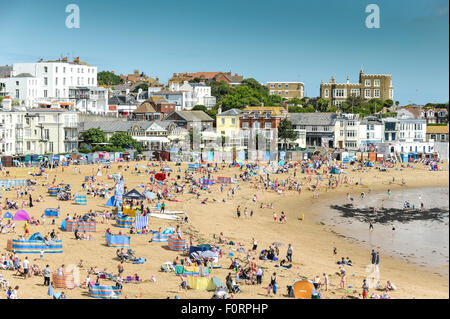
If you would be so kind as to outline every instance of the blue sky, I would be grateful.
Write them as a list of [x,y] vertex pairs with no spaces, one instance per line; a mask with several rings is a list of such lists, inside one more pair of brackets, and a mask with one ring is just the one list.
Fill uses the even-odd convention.
[[[449,10],[448,0],[315,0],[286,0],[281,2],[272,0],[231,0],[221,1],[205,0],[187,1],[137,0],[133,1],[35,0],[0,0],[2,11],[0,19],[1,40],[0,51],[0,65],[33,61],[40,58],[53,59],[63,56],[80,56],[81,60],[97,66],[102,70],[113,70],[117,73],[131,73],[135,68],[166,82],[174,72],[219,71],[230,71],[254,78],[263,83],[276,80],[305,82],[307,96],[313,97],[319,95],[320,80],[328,81],[333,74],[338,82],[344,82],[349,74],[351,82],[356,82],[361,66],[366,73],[392,73],[396,100],[400,100],[401,104],[435,102],[447,102],[449,98]],[[80,9],[80,29],[68,29],[65,25],[67,4],[76,3]],[[380,29],[365,28],[366,6],[373,3],[380,7]]]

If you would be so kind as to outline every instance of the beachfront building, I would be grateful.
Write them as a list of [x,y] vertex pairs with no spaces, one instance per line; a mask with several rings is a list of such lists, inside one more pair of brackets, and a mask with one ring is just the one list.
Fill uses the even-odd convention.
[[74,111],[70,111],[58,108],[37,108],[28,110],[24,107],[14,108],[10,107],[10,102],[6,98],[7,102],[3,101],[3,107],[0,111],[0,148],[3,155],[30,155],[34,154],[39,155],[65,153],[77,151],[78,141],[78,113]]
[[334,144],[335,124],[337,115],[333,113],[290,113],[290,120],[295,129],[305,130],[306,134],[306,147],[318,147],[333,148]]
[[108,108],[107,115],[113,115],[117,117],[131,117],[134,110],[136,110],[139,104],[134,96],[130,94],[126,95],[120,95],[114,96],[108,99]]
[[304,86],[303,82],[294,82],[278,81],[273,82],[267,82],[266,86],[268,87],[270,95],[278,95],[283,98],[288,100],[294,98],[302,99],[304,96]]
[[204,105],[209,109],[216,105],[216,97],[211,96],[211,87],[206,85],[204,82],[196,83],[190,83],[187,81],[182,82],[176,81],[169,81],[169,91],[176,92],[182,92],[180,105],[181,103],[182,110],[190,110],[196,105]]
[[199,110],[194,111],[175,111],[169,114],[165,119],[167,121],[171,121],[175,123],[179,127],[183,128],[187,130],[193,129],[195,127],[202,131],[213,128],[213,124],[214,120],[210,116],[204,112]]
[[359,129],[360,131],[360,120],[359,115],[355,114],[338,114],[336,120],[334,128],[334,144],[335,148],[348,150],[355,151],[359,149],[361,143],[360,138]]
[[394,98],[394,90],[392,84],[392,76],[388,74],[366,74],[361,70],[360,70],[358,83],[351,83],[348,75],[345,83],[337,83],[333,75],[329,83],[321,82],[320,89],[320,98],[322,98],[330,101],[331,105],[339,106],[346,101],[349,96],[361,96],[364,100],[369,100],[373,98],[377,98],[383,100],[383,101],[388,99],[393,100]]
[[63,107],[96,114],[104,114],[106,110],[108,96],[106,89],[97,87],[97,67],[81,62],[78,57],[69,62],[67,57],[56,60],[40,61],[36,62],[14,63],[8,74],[2,73],[4,77],[0,80],[4,85],[6,90],[13,99],[17,100],[19,104],[24,105],[28,108],[39,107],[49,107],[58,103]]
[[360,121],[359,126],[359,131],[360,149],[366,151],[372,151],[376,150],[376,145],[383,142],[384,136],[384,125],[382,120],[376,117],[368,116]]
[[441,125],[437,126],[432,125],[428,125],[426,128],[426,140],[428,141],[441,142],[449,142],[449,127],[448,125],[442,126]]
[[246,148],[243,145],[243,140],[241,136],[240,123],[240,117],[243,112],[239,109],[232,109],[222,112],[220,106],[218,113],[216,116],[216,132],[221,136],[225,137],[225,140],[228,145],[225,149],[225,151],[238,150],[242,150]]

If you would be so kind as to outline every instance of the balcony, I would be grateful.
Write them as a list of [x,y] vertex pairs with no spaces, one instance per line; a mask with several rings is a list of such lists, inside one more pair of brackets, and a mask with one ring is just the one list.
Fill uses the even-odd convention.
[[71,141],[76,142],[78,141],[78,137],[76,136],[65,136],[64,140],[67,141]]

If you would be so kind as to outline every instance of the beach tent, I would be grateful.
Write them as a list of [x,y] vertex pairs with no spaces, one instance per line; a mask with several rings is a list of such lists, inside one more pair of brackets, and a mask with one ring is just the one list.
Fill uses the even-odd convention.
[[44,210],[44,215],[48,217],[57,217],[55,218],[59,217],[59,210],[54,208],[48,208]]
[[80,232],[96,232],[96,222],[94,221],[86,221],[68,220],[64,220],[61,225],[61,229],[66,231],[70,231],[73,232],[77,230]]
[[332,168],[330,171],[331,174],[339,174],[340,170],[339,172],[339,169],[335,168]]
[[146,216],[137,215],[134,220],[134,228],[138,230],[145,228],[148,228],[148,218],[147,214]]
[[119,296],[120,292],[118,288],[114,286],[106,286],[94,285],[90,287],[89,292],[89,296],[93,298],[104,299],[118,299],[118,294]]
[[65,273],[62,275],[58,275],[55,271],[52,275],[52,283],[55,288],[63,288],[72,289],[76,287],[73,273],[69,272]]
[[120,228],[130,228],[132,227],[133,221],[134,218],[126,215],[118,215],[116,218],[116,226]]
[[152,238],[152,242],[167,242],[170,235],[174,234],[174,229],[172,228],[168,228],[161,232],[153,232]]
[[75,202],[78,205],[87,205],[87,200],[86,195],[76,195]]
[[145,195],[144,197],[140,192],[135,189],[134,189],[123,195],[123,198],[128,199],[133,199],[140,200],[145,199]]
[[220,279],[216,277],[203,277],[191,276],[187,276],[186,279],[187,284],[191,289],[202,290],[213,291],[217,289],[218,287],[222,287],[226,288],[226,287]]
[[366,162],[365,165],[367,167],[373,167],[373,166],[372,162],[368,161],[370,162]]
[[174,235],[170,235],[168,238],[168,245],[170,250],[177,251],[184,251],[186,247],[186,240],[178,238],[178,237]]
[[295,299],[311,299],[312,293],[314,289],[314,286],[312,282],[308,280],[296,280],[293,285],[294,295]]
[[107,233],[105,237],[106,237],[107,246],[112,247],[130,247],[130,236],[122,235],[117,235],[109,234]]
[[3,219],[13,219],[14,216],[9,212],[7,212],[3,215]]
[[28,214],[25,210],[21,210],[17,211],[13,218],[13,220],[28,220],[26,221],[30,220],[30,218]]
[[115,207],[114,203],[115,201],[115,197],[113,196],[111,196],[108,200],[106,204],[105,205],[105,206],[110,207]]

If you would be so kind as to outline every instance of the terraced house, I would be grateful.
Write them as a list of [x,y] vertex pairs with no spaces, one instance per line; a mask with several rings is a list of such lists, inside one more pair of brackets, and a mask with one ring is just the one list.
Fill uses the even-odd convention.
[[331,101],[331,105],[339,106],[346,101],[349,96],[360,96],[366,100],[369,100],[373,98],[377,98],[383,100],[394,99],[394,90],[392,84],[392,76],[387,74],[366,74],[361,70],[360,70],[358,83],[350,83],[348,75],[345,83],[337,83],[333,75],[329,83],[321,82],[320,89],[320,98],[326,99]]

